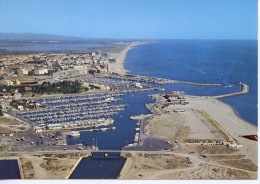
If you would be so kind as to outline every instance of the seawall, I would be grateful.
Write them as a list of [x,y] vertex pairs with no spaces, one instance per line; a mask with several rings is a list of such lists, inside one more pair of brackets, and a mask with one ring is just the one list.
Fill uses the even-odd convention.
[[249,86],[246,84],[242,83],[238,83],[236,84],[241,86],[241,90],[242,91],[233,93],[222,95],[220,95],[212,97],[213,98],[219,99],[220,98],[226,98],[236,96],[245,94],[249,93]]
[[21,162],[19,158],[20,157],[0,157],[0,160],[17,160],[20,174],[21,179],[25,179],[22,166]]
[[69,179],[69,178],[76,168],[82,159],[86,157],[84,156],[85,157],[80,157],[73,167],[70,171],[65,179]]
[[221,84],[212,84],[214,83],[211,84],[207,83],[209,84],[205,83],[199,83],[191,82],[183,81],[173,80],[170,82],[176,83],[185,84],[199,86],[219,86],[219,87],[223,85]]

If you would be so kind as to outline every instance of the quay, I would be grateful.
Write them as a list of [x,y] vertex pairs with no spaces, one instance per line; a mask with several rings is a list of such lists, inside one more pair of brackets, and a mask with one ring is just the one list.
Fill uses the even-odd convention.
[[[69,177],[71,176],[72,173],[73,173],[77,166],[78,166],[78,164],[81,162],[81,160],[83,159],[83,157],[80,157],[76,163],[70,171],[69,174],[66,176],[66,179],[69,179]],[[84,156],[85,157],[85,156]]]
[[210,98],[217,98],[215,99],[224,98],[231,97],[245,94],[249,93],[249,86],[246,84],[239,82],[241,83],[238,83],[236,84],[241,86],[241,90],[242,91],[233,93],[222,95],[220,95],[212,97]]
[[143,82],[157,84],[161,85],[169,83],[176,83],[192,85],[201,86],[222,86],[222,84],[210,84],[202,83],[190,82],[175,80],[160,78],[156,77],[142,76],[138,75],[134,75],[126,74],[128,75],[117,74],[113,73],[115,74],[111,74],[106,78],[111,79],[115,79],[129,81]]
[[219,86],[219,87],[223,85],[221,84],[212,84],[202,83],[188,82],[184,81],[172,80],[173,83],[188,84],[188,85],[203,86]]

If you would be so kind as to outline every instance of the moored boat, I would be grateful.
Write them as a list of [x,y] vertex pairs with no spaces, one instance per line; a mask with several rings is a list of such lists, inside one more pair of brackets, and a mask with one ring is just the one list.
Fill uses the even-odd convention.
[[68,135],[71,137],[80,136],[80,135],[79,131],[70,131],[72,132]]

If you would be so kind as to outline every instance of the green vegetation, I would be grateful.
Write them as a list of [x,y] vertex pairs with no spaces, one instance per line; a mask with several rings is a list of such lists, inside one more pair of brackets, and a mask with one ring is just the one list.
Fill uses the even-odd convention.
[[[76,80],[77,81],[66,81],[55,83],[45,82],[40,85],[34,86],[33,85],[31,91],[34,93],[40,94],[47,93],[62,93],[66,94],[73,93],[79,93],[81,88],[81,84],[80,82]],[[0,92],[14,93],[15,90],[18,90],[19,93],[23,93],[26,92],[25,87],[23,86],[13,86],[1,85],[0,88]]]
[[3,110],[2,105],[0,105],[0,116],[4,116],[2,110],[2,108]]
[[77,81],[66,81],[55,83],[45,82],[41,85],[37,86],[35,86],[32,88],[32,92],[35,93],[41,94],[44,93],[62,93],[66,94],[73,93],[79,93],[81,88],[81,84],[80,82],[76,80]]

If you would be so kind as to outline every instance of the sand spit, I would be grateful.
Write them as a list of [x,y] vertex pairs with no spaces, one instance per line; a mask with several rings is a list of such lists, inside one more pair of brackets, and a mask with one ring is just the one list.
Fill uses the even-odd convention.
[[[239,135],[244,135],[257,134],[259,129],[238,117],[230,106],[214,98],[191,96],[184,95],[185,101],[190,102],[185,105],[181,104],[172,104],[162,107],[162,104],[158,103],[157,112],[164,112],[154,115],[145,127],[146,132],[149,136],[166,139],[172,142],[178,141],[181,145],[181,149],[178,149],[179,145],[168,151],[174,155],[164,154],[156,154],[152,155],[140,154],[134,154],[128,158],[125,165],[121,171],[119,179],[257,179],[258,169],[257,157],[258,153],[258,146],[257,142],[243,138]],[[231,140],[235,146],[226,146]],[[162,95],[158,95],[155,99],[162,100]],[[187,156],[193,162],[189,164],[187,161]]]
[[128,51],[135,47],[136,46],[141,45],[139,44],[143,44],[146,42],[140,42],[136,43],[133,43],[129,44],[120,52],[108,53],[108,54],[110,58],[114,58],[116,61],[117,62],[109,63],[108,69],[109,67],[109,72],[113,72],[121,74],[127,74],[127,72],[130,72],[124,68],[124,62]]

